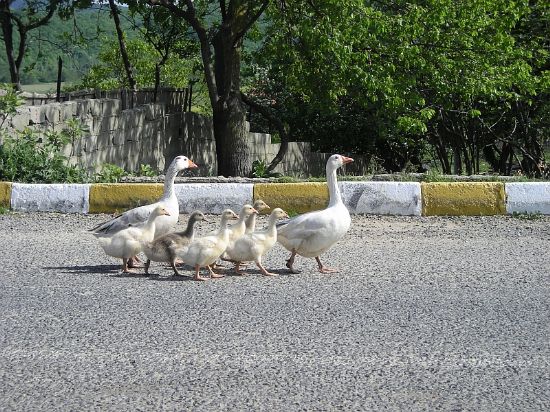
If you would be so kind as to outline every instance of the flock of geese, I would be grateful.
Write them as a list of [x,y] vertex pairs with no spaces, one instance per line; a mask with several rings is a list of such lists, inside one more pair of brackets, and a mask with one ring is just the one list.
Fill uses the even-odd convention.
[[[200,274],[201,268],[207,268],[212,279],[225,276],[214,272],[213,268],[219,259],[234,262],[236,274],[243,274],[239,267],[248,262],[255,262],[263,275],[275,276],[262,265],[262,257],[278,242],[292,253],[285,266],[293,273],[298,273],[293,267],[296,255],[316,259],[319,271],[324,274],[338,271],[324,266],[319,257],[344,236],[350,227],[351,219],[348,211],[343,202],[337,183],[337,169],[354,159],[334,153],[327,161],[326,174],[330,200],[327,208],[289,218],[286,212],[279,208],[273,209],[269,216],[266,229],[256,229],[256,217],[258,213],[271,208],[263,201],[258,199],[253,205],[245,204],[238,215],[230,209],[223,210],[218,230],[202,237],[195,237],[195,225],[206,219],[201,211],[191,213],[185,231],[172,232],[179,219],[179,205],[174,189],[175,178],[180,171],[198,166],[185,156],[177,156],[170,165],[166,174],[163,196],[157,202],[129,210],[95,227],[90,229],[107,255],[123,259],[122,272],[129,272],[129,267],[135,266],[138,253],[143,252],[146,256],[145,271],[147,275],[151,261],[169,263],[176,275],[180,275],[176,264],[182,262],[195,268],[193,280],[202,281],[209,279]],[[227,224],[232,220],[237,220],[232,226]]]

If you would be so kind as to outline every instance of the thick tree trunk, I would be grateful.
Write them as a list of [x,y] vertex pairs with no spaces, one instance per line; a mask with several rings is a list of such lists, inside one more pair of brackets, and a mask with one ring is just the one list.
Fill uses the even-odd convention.
[[250,155],[250,141],[246,127],[246,111],[240,95],[231,94],[226,101],[217,105],[213,113],[213,124],[219,175],[228,176],[246,176],[250,174],[252,162]]

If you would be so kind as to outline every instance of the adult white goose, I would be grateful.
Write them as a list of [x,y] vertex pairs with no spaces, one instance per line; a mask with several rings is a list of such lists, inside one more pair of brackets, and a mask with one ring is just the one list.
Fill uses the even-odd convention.
[[151,261],[160,262],[169,262],[176,276],[180,274],[176,266],[176,259],[178,250],[185,248],[193,241],[195,232],[194,227],[197,222],[205,220],[204,214],[199,211],[195,211],[190,216],[185,231],[174,232],[163,235],[150,242],[143,245],[143,251],[148,259],[145,265],[145,272],[147,275]]
[[177,255],[186,263],[194,267],[195,271],[194,280],[203,281],[208,279],[199,275],[200,267],[207,267],[210,273],[211,278],[219,278],[224,276],[214,273],[210,266],[224,253],[229,242],[229,229],[227,226],[229,219],[237,219],[238,217],[232,210],[227,209],[222,212],[219,231],[215,234],[195,239],[188,247],[177,251]]
[[318,268],[321,273],[329,273],[339,271],[324,266],[321,262],[319,256],[326,251],[345,235],[350,226],[351,220],[348,210],[343,203],[337,181],[337,169],[344,165],[353,161],[354,159],[337,154],[329,157],[326,166],[326,175],[329,192],[329,203],[326,209],[303,214],[281,223],[277,229],[278,233],[277,241],[292,253],[286,265],[292,273],[298,273],[293,268],[296,254],[309,258],[314,257],[318,264]]
[[276,274],[267,271],[261,262],[262,256],[270,250],[277,241],[277,236],[276,221],[280,218],[288,218],[288,214],[279,208],[275,208],[269,216],[267,229],[256,231],[244,235],[235,241],[232,245],[228,246],[226,253],[232,260],[236,261],[235,272],[238,274],[245,274],[239,270],[241,262],[254,261],[263,274],[267,276],[276,276]]
[[122,271],[128,274],[128,260],[134,256],[141,252],[144,243],[153,241],[155,231],[156,221],[163,216],[169,216],[169,212],[163,206],[157,206],[150,214],[145,224],[139,227],[135,227],[131,226],[119,231],[113,235],[104,236],[100,235],[96,235],[101,246],[107,255],[123,259]]
[[170,165],[166,173],[163,196],[157,202],[132,209],[127,211],[116,217],[98,225],[90,230],[95,235],[108,236],[116,233],[131,226],[141,226],[146,223],[152,211],[158,206],[164,207],[169,213],[169,215],[160,217],[156,223],[155,238],[167,233],[176,225],[179,217],[179,206],[174,187],[175,178],[180,171],[190,168],[197,168],[196,164],[185,156],[181,155],[175,158]]

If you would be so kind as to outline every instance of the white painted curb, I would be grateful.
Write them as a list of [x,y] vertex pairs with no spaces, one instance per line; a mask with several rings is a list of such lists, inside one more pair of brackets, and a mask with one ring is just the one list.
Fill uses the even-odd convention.
[[253,183],[184,183],[175,185],[175,192],[179,202],[180,209],[180,213],[191,213],[196,210],[200,210],[206,213],[213,214],[220,214],[224,209],[229,208],[238,214],[243,205],[253,201]]
[[393,215],[413,215],[420,216],[422,212],[421,191],[421,185],[417,182],[340,182],[339,185],[342,193],[343,201],[351,214],[370,214]]
[[89,209],[89,184],[29,184],[13,183],[11,194],[11,210],[30,212],[38,211],[43,212],[84,213],[88,213]]
[[506,209],[508,214],[519,213],[539,213],[547,215],[550,215],[550,182],[520,182],[516,183],[505,183],[505,191],[507,196]]

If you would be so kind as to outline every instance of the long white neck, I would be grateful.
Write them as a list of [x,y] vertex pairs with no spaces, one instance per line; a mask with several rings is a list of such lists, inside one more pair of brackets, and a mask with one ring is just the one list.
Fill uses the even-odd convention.
[[172,164],[169,168],[166,173],[164,185],[164,192],[162,198],[163,199],[168,199],[174,196],[175,194],[174,188],[174,184],[175,178],[178,172],[176,169],[174,164]]
[[327,168],[326,176],[329,193],[329,207],[334,206],[338,204],[342,204],[341,194],[337,182],[337,175],[336,170],[330,170]]

